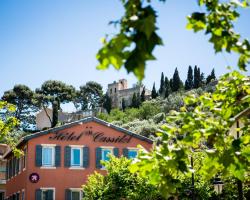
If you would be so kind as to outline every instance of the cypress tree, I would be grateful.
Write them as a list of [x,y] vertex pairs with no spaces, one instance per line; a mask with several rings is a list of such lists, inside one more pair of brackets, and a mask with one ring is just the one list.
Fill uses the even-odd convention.
[[136,108],[139,108],[141,104],[141,99],[139,91],[136,96]]
[[133,93],[131,104],[131,107],[136,108],[137,106],[137,97],[136,93]]
[[124,111],[126,108],[126,104],[124,98],[122,98],[122,110]]
[[171,78],[169,82],[171,90],[172,92],[173,90],[173,79]]
[[104,97],[103,104],[103,109],[104,107],[109,114],[112,108],[112,101],[110,97],[109,97],[107,93],[106,93]]
[[165,87],[164,78],[164,73],[162,72],[161,76],[160,85],[159,94],[160,96],[164,96],[165,94],[164,95],[165,91]]
[[155,87],[155,83],[154,82],[151,94],[152,99],[158,98],[157,97],[158,95]]
[[145,100],[145,88],[144,86],[140,96],[141,102],[144,102]]
[[170,95],[171,91],[170,82],[168,79],[168,77],[165,77],[165,98],[166,98]]
[[182,85],[183,87],[182,83],[181,79],[180,79],[178,70],[176,67],[173,77],[173,86],[172,91],[175,92],[181,89]]
[[209,74],[206,80],[206,84],[209,84],[211,81],[216,79],[215,72],[213,68],[210,75]]
[[187,78],[185,82],[185,90],[189,90],[193,88],[194,82],[193,74],[193,70],[191,66],[189,66],[187,76]]
[[199,87],[201,82],[200,77],[200,70],[199,67],[198,69],[196,65],[194,68],[194,88],[198,88]]

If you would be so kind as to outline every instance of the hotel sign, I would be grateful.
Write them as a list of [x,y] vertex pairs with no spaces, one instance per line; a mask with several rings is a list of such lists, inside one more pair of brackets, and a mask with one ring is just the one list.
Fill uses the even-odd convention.
[[92,137],[93,141],[96,142],[115,143],[129,143],[132,138],[132,136],[123,134],[122,136],[108,136],[103,132],[94,132],[93,133],[92,128],[89,129],[80,133],[70,132],[56,132],[55,135],[49,137],[50,140],[67,141],[79,141],[83,136],[87,136]]

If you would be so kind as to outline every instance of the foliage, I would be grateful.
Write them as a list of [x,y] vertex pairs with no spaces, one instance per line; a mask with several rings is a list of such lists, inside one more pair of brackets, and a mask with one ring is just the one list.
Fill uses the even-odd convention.
[[193,152],[194,149],[204,152],[205,156],[198,171],[204,180],[209,180],[219,173],[223,177],[227,177],[231,176],[240,180],[244,181],[250,169],[250,158],[249,119],[242,116],[243,127],[236,130],[241,132],[241,138],[236,138],[229,134],[230,129],[235,122],[235,116],[245,109],[249,107],[250,101],[250,78],[235,71],[234,72],[224,75],[219,82],[214,93],[205,93],[201,96],[191,95],[184,99],[184,105],[179,112],[175,111],[165,119],[167,123],[162,126],[162,131],[157,134],[161,137],[161,145],[155,147],[154,151],[147,153],[141,153],[140,161],[132,167],[132,171],[138,171],[143,175],[148,174],[152,183],[157,184],[161,189],[163,196],[170,196],[175,195],[176,189],[182,182],[177,178],[181,175],[186,175],[192,172],[189,167],[189,157]]
[[145,86],[144,86],[140,96],[140,101],[143,102],[146,100],[145,97]]
[[239,8],[245,8],[249,7],[249,0],[245,0],[239,1],[240,0],[228,1],[224,1],[222,2],[218,0],[199,0],[198,3],[200,7],[205,7],[206,12],[195,12],[187,18],[188,20],[187,29],[191,29],[195,32],[204,30],[206,34],[210,34],[210,38],[209,41],[214,45],[214,49],[216,53],[225,50],[230,53],[230,52],[234,52],[239,54],[238,65],[239,68],[245,70],[250,59],[250,45],[248,39],[241,39],[240,35],[234,31],[234,23],[240,16],[239,12]]
[[141,81],[144,77],[144,73],[146,61],[155,59],[152,53],[155,47],[162,44],[161,38],[157,35],[156,30],[157,30],[156,23],[156,12],[150,4],[145,4],[140,0],[121,0],[122,3],[125,9],[125,14],[120,20],[115,23],[120,25],[120,32],[109,40],[107,38],[103,39],[103,47],[98,51],[97,57],[99,64],[98,69],[106,69],[112,64],[116,69],[120,69],[124,64],[124,66],[128,72],[133,72]]
[[141,97],[139,93],[135,94],[137,93],[133,93],[132,99],[130,107],[135,108],[139,108],[139,107],[141,103]]
[[52,80],[47,80],[49,81],[45,81],[42,85],[41,88],[36,89],[36,93],[37,93],[36,97],[37,103],[40,107],[44,108],[48,105],[52,105],[53,113],[53,117],[52,124],[51,122],[52,127],[56,126],[58,122],[58,111],[60,108],[60,104],[62,103],[66,103],[71,102],[75,98],[76,92],[74,87],[70,85],[68,85],[60,81]]
[[0,101],[0,112],[2,117],[0,119],[0,141],[3,141],[10,146],[16,156],[21,154],[21,151],[16,148],[15,145],[16,144],[14,138],[10,136],[12,135],[10,133],[18,126],[19,122],[11,113],[15,112],[16,110],[15,106],[12,104],[10,104],[5,101]]
[[158,192],[156,187],[148,183],[148,180],[136,174],[131,173],[128,168],[132,162],[124,157],[120,158],[111,157],[110,161],[105,163],[104,164],[108,172],[106,176],[96,173],[89,176],[87,184],[83,186],[83,190],[85,195],[84,200],[100,200],[98,199],[107,200],[113,199],[116,200],[142,200],[140,199],[149,200],[159,200],[161,199]]
[[194,82],[193,87],[195,88],[199,88],[201,85],[201,80],[200,67],[199,69],[196,65],[194,68]]
[[34,94],[32,90],[28,87],[25,85],[19,85],[14,85],[13,89],[4,92],[4,95],[2,96],[2,100],[6,101],[11,104],[15,105],[16,110],[12,113],[16,119],[17,118],[20,122],[20,128],[29,128],[30,125],[34,125],[35,123],[35,117],[33,113],[37,111],[37,107],[34,104],[33,100]]
[[145,101],[140,107],[138,111],[139,117],[141,119],[148,119],[152,118],[152,117],[160,112],[160,106],[157,101]]
[[98,83],[93,81],[89,81],[84,85],[80,86],[80,89],[77,93],[74,104],[75,104],[76,108],[79,108],[83,111],[93,109],[95,109],[100,106],[101,100],[103,95],[102,86]]

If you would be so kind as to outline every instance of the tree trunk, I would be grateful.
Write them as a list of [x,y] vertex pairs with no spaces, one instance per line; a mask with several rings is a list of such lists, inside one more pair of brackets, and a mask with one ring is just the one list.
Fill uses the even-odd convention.
[[52,127],[51,125],[52,128],[56,126],[58,123],[58,112],[59,108],[58,101],[53,101],[52,106],[53,111],[52,118]]

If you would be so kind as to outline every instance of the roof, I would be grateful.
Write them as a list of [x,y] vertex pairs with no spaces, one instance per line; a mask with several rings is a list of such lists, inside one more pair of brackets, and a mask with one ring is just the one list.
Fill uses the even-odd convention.
[[[80,120],[57,127],[35,133],[22,137],[17,144],[16,147],[20,147],[21,145],[25,143],[31,139],[42,136],[47,134],[52,133],[68,128],[72,127],[79,124],[82,124],[90,122],[95,122],[103,125],[114,129],[125,134],[132,136],[138,139],[152,144],[153,142],[154,141],[144,136],[139,135],[128,130],[117,126],[95,117],[87,117]],[[2,157],[6,158],[12,151],[10,150]]]

